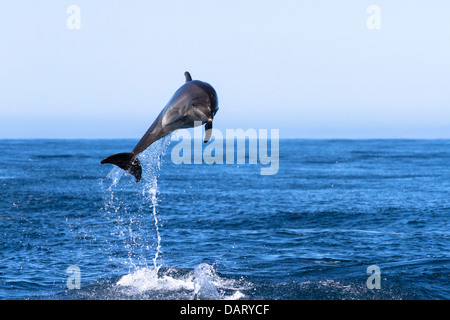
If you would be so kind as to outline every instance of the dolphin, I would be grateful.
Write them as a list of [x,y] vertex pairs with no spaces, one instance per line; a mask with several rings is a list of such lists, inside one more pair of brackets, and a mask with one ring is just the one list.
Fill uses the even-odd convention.
[[100,164],[109,163],[113,164],[134,175],[136,182],[140,182],[142,171],[142,167],[137,156],[141,153],[154,142],[161,138],[178,129],[192,127],[205,124],[205,143],[209,141],[211,137],[213,119],[218,110],[218,98],[215,89],[209,84],[205,82],[197,80],[192,80],[190,73],[186,71],[185,76],[186,82],[176,91],[167,104],[141,139],[130,153],[120,153],[112,155],[102,160]]

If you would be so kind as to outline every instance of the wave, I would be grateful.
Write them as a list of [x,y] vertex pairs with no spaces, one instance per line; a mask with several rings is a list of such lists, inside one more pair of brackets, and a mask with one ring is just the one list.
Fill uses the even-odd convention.
[[41,154],[43,155],[38,155],[32,156],[32,158],[45,160],[48,159],[68,159],[72,158],[79,159],[84,159],[93,158],[93,156],[88,154]]

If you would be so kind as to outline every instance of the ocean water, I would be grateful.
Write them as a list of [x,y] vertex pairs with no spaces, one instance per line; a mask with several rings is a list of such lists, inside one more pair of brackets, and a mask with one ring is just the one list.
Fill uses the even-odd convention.
[[[100,165],[100,160],[111,154],[132,150],[137,140],[0,140],[0,299],[191,299],[195,296],[202,299],[450,299],[450,140],[280,140],[279,172],[274,175],[260,175],[261,164],[173,164],[170,151],[176,143],[164,138],[153,145],[140,157],[144,168],[142,182],[135,183],[134,178],[111,165]],[[367,273],[375,267],[379,274]]]

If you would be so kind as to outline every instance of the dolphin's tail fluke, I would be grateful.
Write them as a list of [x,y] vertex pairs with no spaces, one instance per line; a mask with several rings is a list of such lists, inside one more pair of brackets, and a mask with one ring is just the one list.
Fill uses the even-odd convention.
[[142,167],[138,158],[133,155],[135,154],[129,153],[119,153],[110,156],[102,160],[100,164],[109,163],[113,164],[130,173],[134,175],[136,179],[136,183],[140,181],[142,172]]

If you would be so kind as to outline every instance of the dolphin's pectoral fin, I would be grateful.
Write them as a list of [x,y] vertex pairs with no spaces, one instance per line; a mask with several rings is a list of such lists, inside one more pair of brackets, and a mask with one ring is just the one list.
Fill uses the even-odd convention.
[[192,81],[192,78],[189,72],[187,70],[184,74],[186,79],[186,82]]
[[130,173],[134,175],[136,179],[136,183],[140,181],[142,173],[142,168],[140,163],[137,157],[136,157],[131,153],[118,153],[120,154],[115,154],[106,158],[101,161],[101,164],[108,163],[113,164]]
[[212,133],[212,119],[211,119],[207,121],[205,127],[205,134],[204,143],[206,143],[211,139]]

